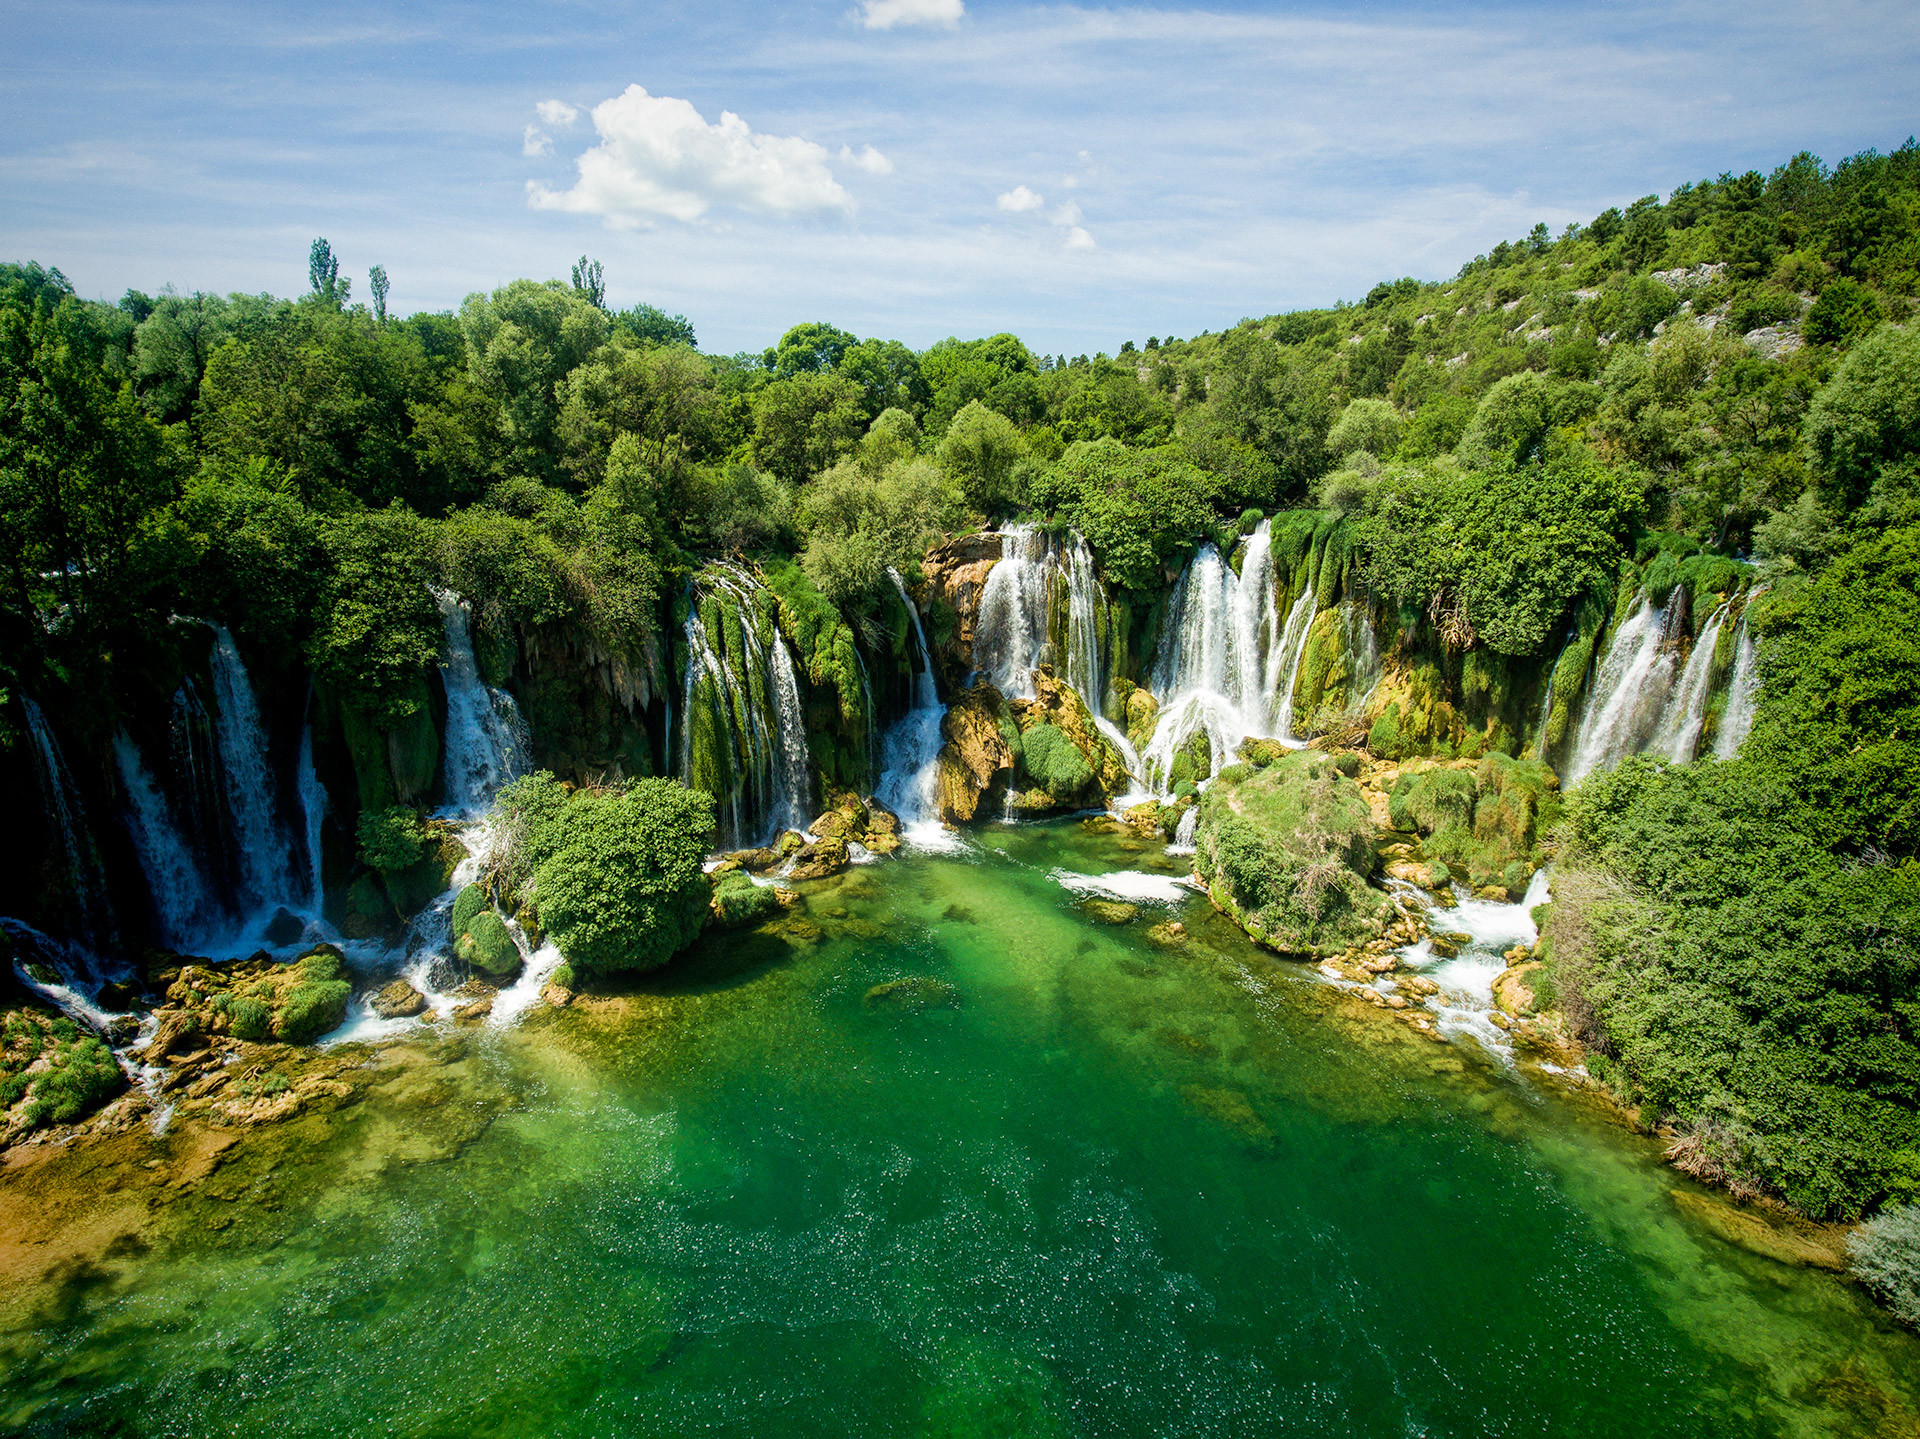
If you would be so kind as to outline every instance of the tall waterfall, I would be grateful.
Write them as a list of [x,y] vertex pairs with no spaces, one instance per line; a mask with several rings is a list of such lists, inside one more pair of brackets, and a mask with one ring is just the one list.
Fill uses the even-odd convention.
[[1048,548],[1045,534],[1031,525],[1015,525],[1002,532],[1002,558],[991,567],[981,593],[974,642],[975,667],[1006,697],[1033,698],[1036,692],[1032,671],[1047,659],[1049,583]]
[[250,681],[231,635],[224,627],[212,625],[215,642],[210,657],[216,702],[215,730],[231,832],[237,848],[243,889],[255,908],[283,899],[296,892],[291,849],[278,815],[267,741]]
[[164,793],[149,771],[131,737],[123,729],[114,739],[115,758],[127,804],[128,827],[151,892],[164,939],[173,946],[185,946],[204,939],[225,915],[193,845],[176,820]]
[[711,790],[721,808],[722,840],[737,847],[776,836],[784,829],[805,827],[811,810],[812,780],[801,693],[792,657],[776,624],[761,611],[757,598],[763,588],[742,566],[720,562],[703,570],[696,580],[696,598],[683,628],[688,654],[682,712],[680,771],[684,781]]
[[1176,753],[1199,731],[1208,734],[1215,773],[1248,736],[1270,736],[1295,745],[1292,702],[1295,675],[1314,616],[1314,594],[1308,585],[1283,619],[1279,613],[1268,523],[1263,520],[1250,537],[1238,576],[1213,544],[1204,544],[1183,572],[1169,601],[1163,635],[1152,675],[1154,691],[1162,697],[1160,720],[1143,761],[1144,777],[1163,790]]
[[1728,607],[1724,601],[1714,612],[1695,643],[1677,684],[1662,711],[1659,726],[1650,747],[1676,763],[1694,760],[1705,720],[1713,655]]
[[326,793],[318,777],[313,758],[313,729],[310,721],[303,729],[296,778],[303,814],[308,865],[308,906],[317,914],[323,902],[321,826],[328,804]]
[[24,694],[20,697],[34,751],[44,812],[56,831],[65,863],[68,886],[74,902],[75,934],[86,947],[96,950],[114,935],[115,921],[99,860],[94,850],[82,800],[53,733],[38,703]]
[[912,622],[916,651],[911,710],[892,725],[883,739],[883,769],[878,798],[900,818],[908,839],[925,847],[945,847],[952,843],[938,820],[938,755],[943,743],[942,724],[946,709],[939,699],[928,646],[919,613],[897,572],[888,571]]
[[1714,753],[1717,758],[1728,759],[1736,755],[1752,727],[1758,690],[1757,645],[1749,620],[1752,596],[1744,609],[1736,631],[1734,664],[1725,707],[1715,736]]
[[1674,680],[1679,604],[1679,591],[1657,610],[1643,594],[1617,631],[1596,674],[1582,716],[1566,778],[1569,784],[1644,748],[1653,733]]
[[446,639],[446,658],[441,667],[447,703],[443,774],[447,810],[464,817],[484,812],[497,790],[525,770],[527,744],[525,728],[512,695],[483,682],[471,643],[469,606],[451,591],[436,591]]

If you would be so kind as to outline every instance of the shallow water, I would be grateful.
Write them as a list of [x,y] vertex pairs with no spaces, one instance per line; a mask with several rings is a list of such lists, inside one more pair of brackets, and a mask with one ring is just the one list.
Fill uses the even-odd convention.
[[[384,1112],[377,1097],[335,1128],[382,1138],[313,1153],[259,1206],[239,1194],[229,1226],[124,1259],[0,1333],[0,1425],[31,1434],[774,1435],[1726,1435],[1911,1433],[1920,1350],[1840,1282],[1733,1250],[1683,1217],[1650,1144],[1603,1122],[1577,1098],[1485,1058],[1468,1040],[1439,1046],[1247,944],[1197,898],[1145,905],[1132,925],[1095,924],[1076,876],[1124,874],[1113,888],[1143,896],[1172,864],[1157,851],[1066,826],[991,827],[966,855],[909,855],[812,888],[817,945],[758,935],[716,938],[622,1004],[534,1012],[434,1078],[434,1105]],[[473,1138],[395,1164],[369,1161],[462,1105],[502,1108]],[[943,980],[956,1002],[894,1007],[866,998],[874,985],[911,976]],[[1191,933],[1179,948],[1156,947],[1147,928],[1177,913]]]

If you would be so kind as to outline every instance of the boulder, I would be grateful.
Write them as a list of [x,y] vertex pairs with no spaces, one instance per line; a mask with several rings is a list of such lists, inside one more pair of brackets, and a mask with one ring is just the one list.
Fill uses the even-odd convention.
[[267,943],[277,948],[284,948],[298,943],[305,934],[305,922],[290,910],[283,906],[277,908],[272,918],[261,932],[261,938]]
[[459,957],[474,968],[490,975],[504,975],[512,973],[520,967],[521,955],[505,922],[489,907],[480,911],[469,920],[465,932],[456,943],[455,949]]
[[957,694],[942,721],[943,745],[936,759],[940,818],[949,824],[973,820],[985,794],[1010,780],[1016,757],[1008,736],[1002,729],[1001,716],[1006,713],[1006,702],[992,685],[981,683]]
[[848,862],[848,852],[845,840],[837,838],[823,838],[804,846],[794,854],[786,876],[795,881],[817,880],[830,876],[845,867]]
[[410,1018],[424,1013],[428,1006],[427,998],[406,979],[395,979],[370,996],[369,1005],[380,1019]]
[[1537,963],[1529,962],[1510,967],[1494,978],[1493,987],[1494,1001],[1501,1011],[1514,1018],[1519,1018],[1530,1014],[1536,1008],[1536,996],[1528,977],[1541,966]]

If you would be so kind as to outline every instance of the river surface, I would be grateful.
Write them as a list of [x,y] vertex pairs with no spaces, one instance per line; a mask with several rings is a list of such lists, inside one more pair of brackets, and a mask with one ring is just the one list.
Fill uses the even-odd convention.
[[[1656,1151],[1549,1078],[1516,1073],[1466,1040],[1441,1045],[1357,1004],[1307,970],[1259,954],[1198,898],[1145,909],[1133,925],[1097,924],[1059,874],[1172,869],[1157,849],[1056,825],[990,828],[963,854],[902,856],[812,888],[808,911],[821,936],[720,935],[620,999],[532,1012],[517,1030],[469,1038],[407,1110],[356,1105],[315,1149],[229,1198],[198,1235],[128,1248],[110,1274],[3,1307],[0,1429],[31,1435],[1053,1435],[1580,1436],[1914,1434],[1920,1350],[1841,1281],[1733,1249],[1679,1211]],[[485,1111],[458,1144],[409,1146],[408,1135]],[[1156,944],[1149,924],[1179,916],[1188,942]],[[910,977],[932,984],[869,999],[873,986]]]

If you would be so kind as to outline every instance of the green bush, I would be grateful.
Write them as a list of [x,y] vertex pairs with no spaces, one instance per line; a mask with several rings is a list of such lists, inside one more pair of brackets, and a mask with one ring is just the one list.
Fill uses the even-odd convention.
[[553,775],[541,771],[504,789],[497,807],[502,821],[520,831],[517,847],[533,878],[544,931],[578,972],[655,969],[697,937],[707,915],[711,891],[702,864],[714,831],[712,798],[665,779],[640,779],[612,789],[578,792],[569,798]]
[[1873,290],[1841,276],[1827,284],[1807,314],[1802,328],[1806,338],[1817,343],[1844,343],[1874,328],[1882,318],[1884,312]]
[[718,876],[713,886],[712,907],[716,920],[725,927],[744,927],[760,923],[778,912],[780,907],[772,887],[756,884],[745,871],[733,870]]
[[226,1013],[229,1031],[234,1037],[251,1042],[264,1042],[272,1036],[273,1012],[271,1006],[263,999],[253,995],[224,994],[214,998],[213,1007]]
[[1361,765],[1359,756],[1351,752],[1343,752],[1334,756],[1333,761],[1335,769],[1343,775],[1351,778],[1358,775]]
[[570,964],[563,962],[554,969],[549,977],[549,983],[562,989],[571,990],[576,987],[577,979],[576,973]]
[[1398,706],[1396,701],[1374,721],[1368,732],[1367,745],[1369,752],[1381,758],[1392,760],[1400,759],[1406,753],[1398,722]]
[[371,867],[384,873],[395,874],[410,868],[420,860],[429,837],[415,812],[403,806],[363,811],[357,823],[356,832],[362,860]]
[[1409,830],[1419,829],[1430,834],[1446,829],[1467,829],[1471,827],[1478,790],[1474,775],[1467,770],[1433,769],[1423,773],[1402,775],[1389,798],[1389,814],[1396,829]]
[[33,1077],[24,1116],[29,1124],[71,1123],[85,1116],[123,1088],[126,1081],[110,1049],[100,1040],[89,1035],[55,1047],[48,1055],[50,1068]]
[[1920,863],[1856,860],[1831,853],[1829,813],[1765,758],[1744,751],[1732,761],[1670,766],[1640,756],[1589,777],[1570,799],[1551,919],[1558,991],[1591,1048],[1609,1058],[1615,1087],[1711,1139],[1713,1158],[1727,1173],[1817,1216],[1850,1217],[1890,1190],[1904,1172],[1903,1155],[1920,1151],[1920,1047],[1906,1018],[1916,986],[1912,956],[1920,947]]
[[1851,1270],[1867,1288],[1881,1298],[1898,1318],[1910,1325],[1920,1325],[1920,1205],[1909,1204],[1890,1209],[1870,1219],[1850,1236],[1848,1243]]
[[1056,803],[1067,804],[1084,797],[1095,776],[1084,755],[1058,727],[1050,724],[1037,724],[1022,733],[1023,764],[1029,777],[1046,790]]

